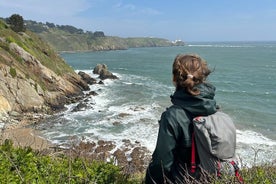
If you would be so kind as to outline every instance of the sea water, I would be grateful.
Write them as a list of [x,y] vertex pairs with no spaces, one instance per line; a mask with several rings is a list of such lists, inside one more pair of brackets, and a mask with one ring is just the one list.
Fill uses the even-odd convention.
[[232,117],[237,127],[237,154],[242,160],[244,165],[251,165],[259,163],[275,162],[276,158],[275,150],[276,146],[276,71],[276,42],[239,42],[213,43],[193,43],[178,47],[167,47],[135,48],[126,50],[70,53],[61,53],[61,57],[77,71],[83,71],[95,78],[99,76],[92,73],[93,69],[98,63],[107,65],[110,72],[118,76],[119,80],[105,80],[104,85],[96,84],[89,87],[99,94],[88,99],[88,107],[85,111],[71,112],[78,103],[67,106],[67,111],[56,115],[42,124],[40,128],[44,137],[55,143],[62,144],[69,142],[71,137],[92,141],[101,140],[114,141],[119,147],[124,139],[139,142],[153,152],[155,147],[158,130],[158,121],[162,112],[171,105],[170,96],[175,91],[172,82],[172,64],[176,55],[182,53],[196,53],[206,60],[213,71],[207,80],[214,84],[217,88],[215,97],[222,110]]

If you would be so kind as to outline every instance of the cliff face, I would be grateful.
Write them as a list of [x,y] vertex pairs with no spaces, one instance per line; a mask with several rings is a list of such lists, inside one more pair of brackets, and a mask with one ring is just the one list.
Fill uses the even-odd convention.
[[58,51],[89,51],[112,50],[121,50],[130,48],[145,47],[159,47],[178,46],[182,46],[185,44],[180,40],[172,42],[166,39],[159,38],[145,37],[128,38],[124,38],[113,36],[105,36],[103,32],[97,32],[97,31],[93,33],[89,31],[85,32],[81,29],[76,28],[72,26],[61,26],[50,23],[42,24],[44,23],[38,23],[34,21],[29,20],[25,21],[26,27],[30,30],[36,33],[45,41]]
[[58,54],[34,34],[32,32],[16,33],[9,28],[4,22],[0,21],[0,121],[7,116],[8,113],[14,111],[19,113],[30,112],[38,112],[49,113],[62,107],[64,104],[69,102],[71,97],[82,95],[83,91],[89,88],[86,82],[83,81],[79,75],[75,73],[73,69],[68,66],[62,58],[57,55]]

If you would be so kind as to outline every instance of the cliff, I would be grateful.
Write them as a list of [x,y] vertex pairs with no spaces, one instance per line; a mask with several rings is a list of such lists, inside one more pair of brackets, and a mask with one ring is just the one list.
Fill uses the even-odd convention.
[[88,51],[111,50],[121,50],[130,48],[145,47],[153,47],[182,46],[185,44],[181,40],[175,41],[170,41],[166,39],[161,38],[143,37],[123,38],[114,36],[107,36],[101,31],[97,31],[93,32],[89,31],[84,32],[83,30],[67,25],[62,25],[62,26],[47,22],[46,24],[40,23],[33,21],[25,20],[26,28],[36,33],[45,41],[58,51]]
[[10,29],[10,28],[7,24],[0,20],[0,122],[6,121],[9,114],[20,114],[30,112],[50,113],[63,107],[64,104],[69,103],[72,98],[83,94],[83,90],[89,89],[87,83],[83,81],[79,75],[75,73],[55,51],[35,34],[29,31],[21,32],[17,33]]

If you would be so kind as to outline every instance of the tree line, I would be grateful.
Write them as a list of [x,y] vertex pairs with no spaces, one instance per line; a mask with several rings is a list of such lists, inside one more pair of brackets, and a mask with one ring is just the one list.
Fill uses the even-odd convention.
[[45,31],[49,31],[49,29],[58,29],[67,32],[71,34],[87,34],[91,37],[105,37],[105,35],[103,31],[96,31],[94,32],[90,31],[86,31],[86,32],[82,29],[80,29],[70,25],[57,25],[53,23],[47,22],[45,24],[41,22],[38,22],[30,20],[24,20],[24,19],[21,15],[17,14],[14,14],[4,20],[8,23],[13,31],[18,32],[23,32],[27,29],[28,29],[36,33],[41,33]]

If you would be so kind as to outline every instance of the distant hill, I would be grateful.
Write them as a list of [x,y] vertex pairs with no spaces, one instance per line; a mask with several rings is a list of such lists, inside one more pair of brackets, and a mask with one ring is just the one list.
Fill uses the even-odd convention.
[[172,42],[166,39],[160,38],[143,37],[133,38],[124,38],[113,36],[107,36],[101,31],[94,31],[96,32],[86,31],[86,32],[81,29],[68,25],[57,25],[48,22],[44,23],[37,22],[29,20],[25,20],[25,24],[26,28],[38,34],[41,38],[47,42],[54,48],[58,51],[87,51],[110,50],[119,50],[131,48],[142,47],[153,47],[176,46],[181,46],[185,44],[181,40]]

